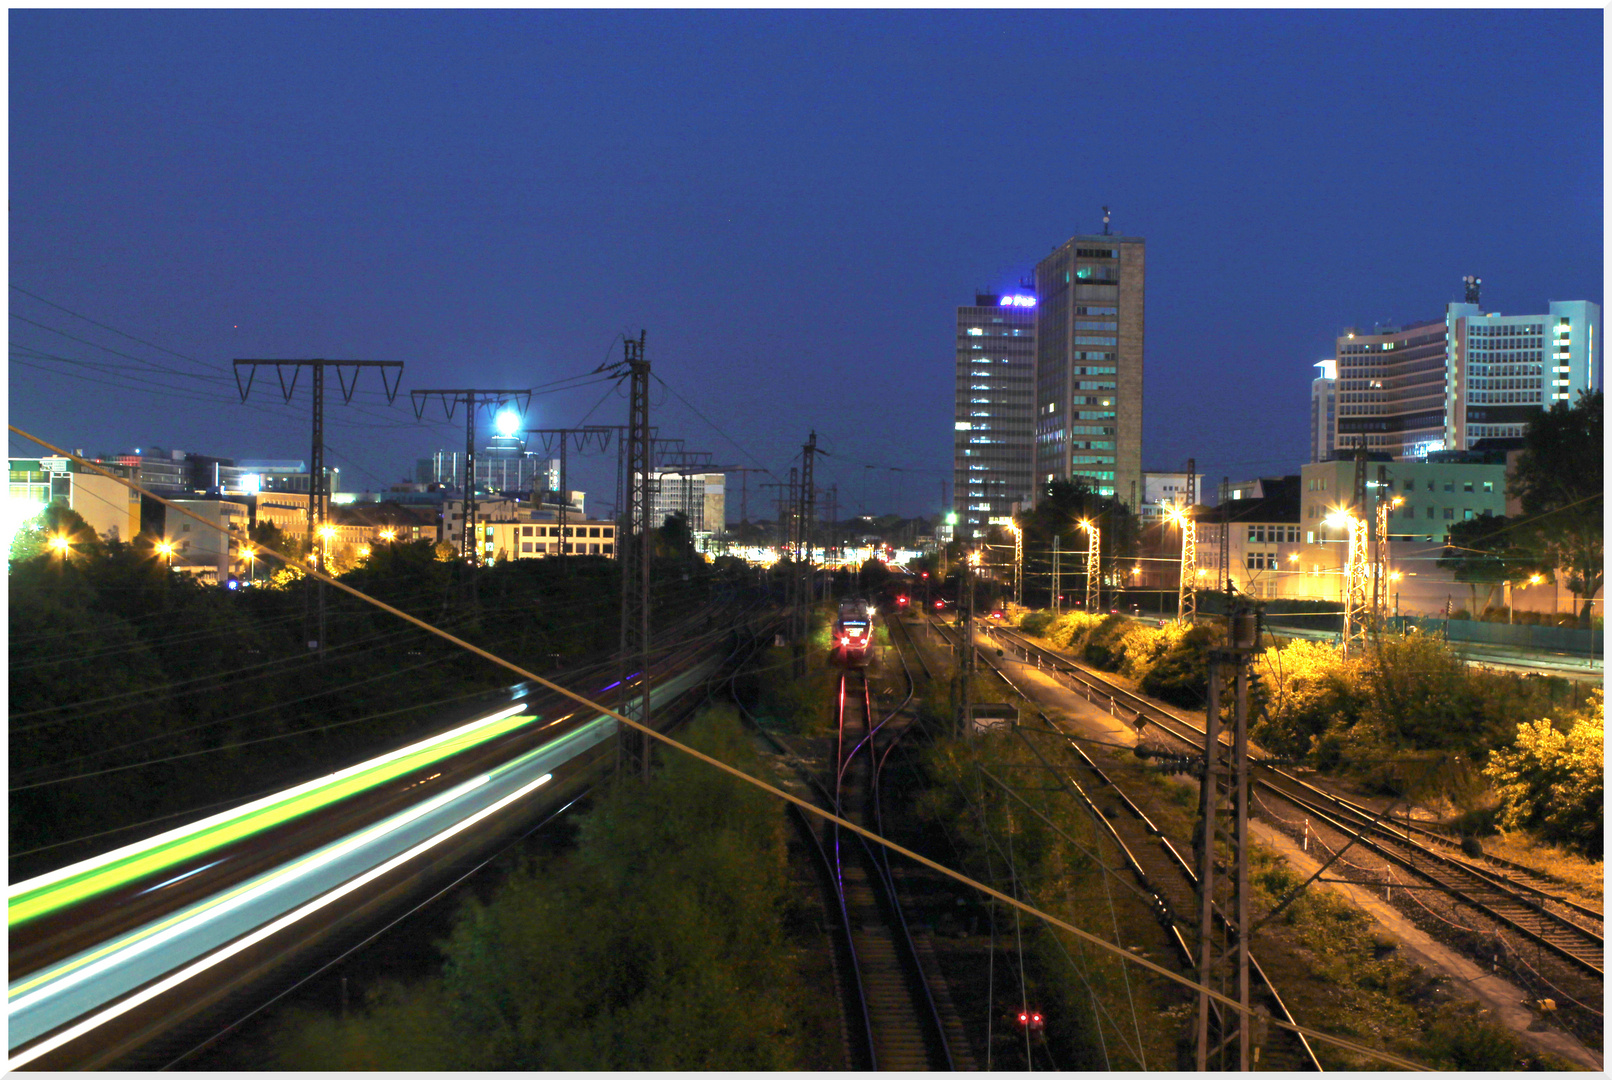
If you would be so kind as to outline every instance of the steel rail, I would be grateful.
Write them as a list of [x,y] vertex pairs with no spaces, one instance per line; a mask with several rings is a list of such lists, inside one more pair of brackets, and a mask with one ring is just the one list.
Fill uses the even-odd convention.
[[[1518,894],[1524,890],[1600,920],[1601,914],[1558,895],[1528,885],[1506,881],[1411,838],[1378,821],[1370,809],[1334,795],[1270,763],[1256,758],[1250,763],[1306,793],[1297,795],[1263,777],[1255,779],[1262,787],[1322,819],[1339,832],[1366,844],[1385,858],[1431,882],[1443,892],[1468,905],[1598,978],[1604,977],[1604,940],[1603,936]],[[1125,708],[1201,754],[1203,730],[1192,722],[1150,702],[1018,634],[999,628],[1006,640],[1034,652],[1058,671],[1110,698],[1112,708],[1123,700]],[[1581,939],[1589,945],[1589,954],[1561,944],[1469,892],[1471,881],[1500,895],[1501,902],[1526,915],[1535,915],[1569,937]],[[1456,876],[1470,879],[1466,886],[1440,879],[1416,863],[1416,856]],[[1328,804],[1358,819],[1355,825],[1333,817],[1321,804]],[[1370,831],[1378,840],[1368,840],[1363,831]]]
[[[1025,692],[982,651],[989,669],[1031,706],[1048,730],[1060,736],[1081,762],[1095,774],[1099,781],[1119,797],[1122,803],[1150,834],[1157,836],[1168,857],[1196,891],[1199,878],[1178,850],[1112,778],[1107,775],[1067,733],[1058,728]],[[1158,899],[1162,914],[1188,969],[1195,967],[1196,961],[1168,904],[1164,902],[1157,886],[1148,876],[1113,825],[1078,784],[1071,779],[1069,784],[1076,790],[1095,820],[1101,822],[1138,877],[1140,883]],[[1276,1016],[1291,1025],[1298,1025],[1281,995],[1251,951],[1249,957],[1251,973],[1269,996]],[[1309,1041],[1302,1032],[1292,1031],[1308,1064],[1316,1071],[1324,1071]],[[1217,910],[1214,917],[1224,926],[1226,919]]]

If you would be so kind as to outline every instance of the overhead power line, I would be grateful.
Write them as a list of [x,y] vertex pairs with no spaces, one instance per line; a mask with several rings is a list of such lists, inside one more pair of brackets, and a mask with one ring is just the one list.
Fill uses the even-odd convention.
[[[689,756],[771,796],[794,804],[800,809],[1015,908],[1104,951],[1122,961],[1139,966],[1236,1011],[1245,1011],[1239,1001],[1127,950],[1122,947],[911,850],[744,771],[708,755],[600,703],[417,618],[336,579],[315,571],[309,573],[335,588],[445,640],[458,647],[579,704],[614,719],[668,749]],[[157,501],[205,526],[221,532],[221,527],[189,511],[11,424],[11,431]],[[1413,1071],[1428,1071],[1413,1061],[1322,1032],[1268,1017],[1266,1022]],[[289,561],[277,552],[268,552],[274,559]]]

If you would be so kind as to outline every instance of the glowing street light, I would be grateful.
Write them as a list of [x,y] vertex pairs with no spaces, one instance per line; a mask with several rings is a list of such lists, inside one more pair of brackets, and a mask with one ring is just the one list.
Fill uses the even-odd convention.
[[155,546],[157,553],[165,557],[168,569],[172,568],[172,558],[174,550],[174,545],[167,540],[158,542]]
[[385,529],[380,532],[380,537],[389,542],[393,540],[395,536],[394,530],[390,529]]
[[69,538],[64,535],[56,535],[50,539],[49,546],[61,553],[61,565],[65,567],[67,559],[67,555],[71,545]]
[[248,579],[249,585],[255,578],[255,564],[257,557],[257,553],[254,548],[247,547],[242,549],[242,557],[247,561],[249,569],[249,575]]
[[498,413],[495,418],[495,427],[499,435],[506,437],[512,437],[519,431],[521,423],[521,417],[519,413],[513,410],[507,409]]

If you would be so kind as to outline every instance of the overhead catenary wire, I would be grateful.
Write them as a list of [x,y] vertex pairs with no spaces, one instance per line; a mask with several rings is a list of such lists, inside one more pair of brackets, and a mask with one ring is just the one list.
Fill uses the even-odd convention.
[[[604,715],[677,752],[696,759],[736,779],[885,848],[1071,934],[1127,962],[1135,964],[1236,1011],[1244,1011],[1239,1001],[1107,941],[896,843],[729,764],[725,763],[635,720],[398,609],[318,571],[309,571],[310,576],[425,630],[473,654]],[[1272,1018],[1267,1022],[1411,1071],[1427,1071],[1425,1066],[1343,1038]],[[8,424],[13,432],[158,501],[210,528],[220,528],[207,520],[30,433]],[[285,561],[276,551],[270,556]]]

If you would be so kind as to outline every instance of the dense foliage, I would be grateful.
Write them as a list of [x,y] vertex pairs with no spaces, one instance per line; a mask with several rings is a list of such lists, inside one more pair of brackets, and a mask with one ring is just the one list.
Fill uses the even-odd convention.
[[1501,823],[1510,828],[1524,827],[1594,859],[1602,854],[1604,842],[1604,700],[1601,690],[1594,690],[1586,708],[1559,726],[1546,718],[1518,725],[1515,746],[1494,752],[1484,772],[1495,785],[1501,807]]
[[[345,1019],[298,1010],[281,1018],[277,1065],[299,1069],[474,1070],[748,1070],[802,1068],[802,1005],[812,991],[802,985],[784,926],[790,900],[782,803],[681,753],[666,753],[650,782],[619,784],[581,819],[578,846],[568,855],[518,870],[485,903],[467,900],[442,951],[442,975],[412,987],[388,982],[372,990],[362,1014]],[[731,710],[716,710],[695,723],[684,740],[698,750],[755,773],[759,763]]]
[[[1348,771],[1380,790],[1410,794],[1440,793],[1462,804],[1482,797],[1481,767],[1491,753],[1511,745],[1518,726],[1554,714],[1570,689],[1565,680],[1482,671],[1465,663],[1442,639],[1415,633],[1375,637],[1368,648],[1347,660],[1335,645],[1304,639],[1278,640],[1255,658],[1251,696],[1251,736],[1274,753],[1325,769]],[[1122,617],[1038,612],[1023,617],[1020,628],[1046,638],[1089,665],[1136,679],[1142,692],[1190,709],[1206,706],[1208,651],[1222,636],[1218,626],[1152,626]]]
[[[508,672],[332,588],[325,588],[327,651],[322,659],[310,653],[305,637],[317,623],[317,587],[306,579],[259,585],[233,593],[167,570],[149,548],[89,539],[62,558],[55,551],[12,561],[9,583],[10,837],[14,877],[89,854],[86,847],[54,848],[23,864],[17,854],[265,790],[357,761],[441,723],[445,711],[514,681]],[[385,545],[342,579],[360,590],[537,672],[555,672],[613,652],[618,636],[617,566],[605,559],[524,560],[481,569],[472,587],[463,564],[440,561],[430,543]],[[656,619],[676,618],[711,596],[722,570],[698,565],[661,575],[656,597]],[[112,846],[126,838],[115,834],[95,842]]]

